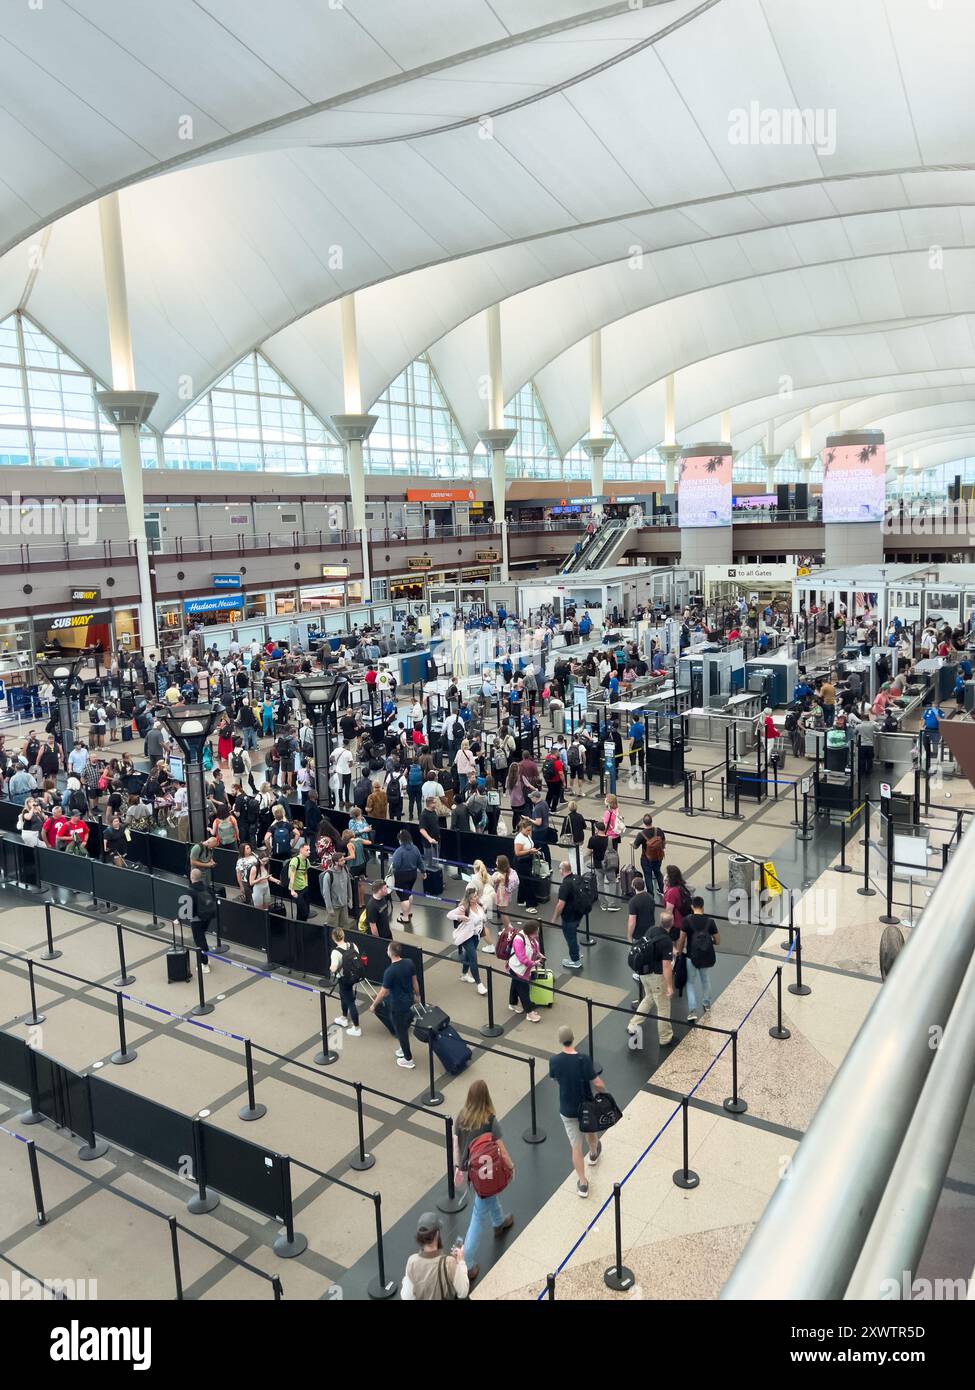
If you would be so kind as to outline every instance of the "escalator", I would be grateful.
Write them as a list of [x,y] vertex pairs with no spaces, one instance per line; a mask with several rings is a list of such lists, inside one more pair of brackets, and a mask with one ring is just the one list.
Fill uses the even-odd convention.
[[573,550],[560,569],[560,574],[577,574],[581,572],[607,568],[618,562],[626,547],[633,524],[628,520],[608,520],[591,536],[587,537],[578,551]]

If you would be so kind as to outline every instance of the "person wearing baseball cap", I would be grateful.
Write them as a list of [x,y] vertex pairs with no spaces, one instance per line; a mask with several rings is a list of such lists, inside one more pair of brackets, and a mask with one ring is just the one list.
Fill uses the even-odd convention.
[[441,1219],[433,1212],[425,1212],[419,1218],[416,1236],[419,1251],[409,1257],[401,1287],[401,1299],[405,1301],[450,1301],[467,1298],[471,1286],[477,1278],[479,1271],[477,1266],[467,1267],[462,1244],[457,1244],[445,1253],[442,1242],[443,1230]]

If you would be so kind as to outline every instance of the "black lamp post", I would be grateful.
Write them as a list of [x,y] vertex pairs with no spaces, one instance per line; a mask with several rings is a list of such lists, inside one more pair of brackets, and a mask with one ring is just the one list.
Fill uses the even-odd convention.
[[348,680],[342,675],[318,674],[294,677],[295,689],[312,724],[315,756],[316,781],[320,805],[331,809],[335,803],[329,783],[330,774],[332,731],[337,703],[347,703]]
[[67,759],[74,745],[71,696],[83,687],[78,673],[88,654],[87,650],[82,650],[73,655],[37,661],[38,668],[46,680],[52,685],[58,709],[62,751],[65,767],[67,770]]
[[159,716],[183,752],[185,763],[190,843],[198,842],[205,838],[208,832],[205,804],[205,792],[203,762],[204,747],[221,713],[207,704],[178,705],[161,712]]

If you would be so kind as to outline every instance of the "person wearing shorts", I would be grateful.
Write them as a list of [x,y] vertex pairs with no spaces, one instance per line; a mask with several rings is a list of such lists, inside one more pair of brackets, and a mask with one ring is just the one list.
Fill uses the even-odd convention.
[[423,856],[407,830],[402,830],[398,837],[398,846],[391,859],[391,869],[394,881],[394,890],[400,904],[400,911],[397,920],[400,924],[409,925],[411,921],[412,909],[412,897],[417,876],[423,868]]
[[[588,1198],[589,1186],[585,1163],[592,1167],[598,1162],[602,1148],[597,1134],[583,1134],[579,1127],[579,1112],[582,1102],[590,1098],[592,1086],[601,1091],[605,1089],[603,1081],[596,1075],[592,1059],[586,1054],[579,1054],[574,1047],[574,1034],[571,1027],[564,1025],[559,1029],[558,1038],[562,1050],[549,1059],[549,1076],[559,1085],[559,1109],[565,1131],[570,1144],[573,1165],[577,1180],[577,1192],[580,1198]],[[583,1157],[588,1142],[588,1153]]]

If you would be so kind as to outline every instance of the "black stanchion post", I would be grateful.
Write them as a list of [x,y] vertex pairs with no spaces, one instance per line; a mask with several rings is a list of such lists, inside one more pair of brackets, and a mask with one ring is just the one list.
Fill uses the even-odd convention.
[[36,1224],[40,1226],[46,1224],[46,1215],[44,1207],[40,1178],[36,1154],[36,1147],[34,1141],[30,1140],[27,1144],[28,1157],[36,1212]]
[[183,1301],[183,1290],[178,1242],[178,1224],[175,1217],[169,1216],[168,1221],[170,1231],[176,1293],[176,1301]]
[[596,1065],[596,1061],[594,1051],[594,1018],[593,1003],[592,998],[586,998],[588,1043],[589,1056],[598,1075],[600,1069]]
[[846,861],[847,825],[847,817],[841,821],[840,865],[834,866],[837,873],[848,873],[852,872],[851,867],[847,865]]
[[811,833],[808,826],[808,792],[804,789],[802,793],[802,814],[801,827],[797,834],[796,838],[801,841],[808,841],[811,837]]
[[782,982],[783,970],[782,966],[776,966],[776,985],[777,1009],[776,1024],[768,1030],[769,1036],[776,1040],[786,1040],[791,1036],[791,1032],[783,1026],[782,1015]]
[[197,1118],[193,1124],[194,1161],[197,1183],[197,1193],[187,1203],[187,1211],[193,1215],[207,1214],[215,1209],[219,1204],[220,1198],[214,1193],[208,1192],[206,1182],[206,1165],[201,1123]]
[[198,1001],[188,1012],[193,1016],[204,1016],[213,1012],[215,1006],[206,1000],[202,964],[202,951],[196,947],[197,978],[198,990]]
[[52,920],[52,915],[51,911],[52,905],[50,901],[46,901],[44,905],[45,909],[45,923],[47,943],[47,951],[39,957],[43,960],[51,960],[56,959],[62,956],[62,952],[54,947],[53,939]]
[[742,819],[740,808],[740,779],[737,773],[737,766],[734,787],[734,819]]
[[128,974],[125,960],[123,930],[122,924],[116,923],[117,946],[119,961],[119,978],[112,982],[114,986],[120,988],[134,983],[135,977]]
[[281,1301],[283,1298],[283,1288],[279,1276],[272,1276],[271,1281],[274,1301]]
[[709,892],[716,892],[718,888],[716,877],[715,848],[715,841],[712,836],[709,845],[710,881],[706,886]]
[[[587,910],[583,920],[584,924],[583,930],[584,934],[578,935],[577,939],[579,944],[588,947],[592,947],[595,943],[595,938],[591,935],[590,919],[590,915]],[[581,846],[575,844],[576,872],[580,877],[582,873],[581,856]]]
[[493,976],[494,972],[491,966],[482,966],[487,974],[487,994],[486,998],[488,1015],[488,1020],[486,1025],[480,1027],[479,1031],[482,1037],[493,1038],[502,1035],[504,1029],[496,1023],[494,1011]]
[[307,1248],[307,1239],[302,1233],[296,1233],[294,1229],[290,1163],[290,1157],[284,1154],[281,1158],[281,1176],[285,1226],[272,1243],[272,1250],[281,1258],[289,1259],[301,1255]]
[[447,1173],[447,1192],[445,1197],[440,1199],[436,1204],[438,1210],[446,1214],[453,1214],[463,1209],[466,1204],[466,1192],[458,1194],[456,1190],[454,1175],[453,1132],[453,1121],[451,1116],[445,1116],[445,1138]]
[[779,792],[778,777],[778,760],[777,758],[772,762],[773,772],[774,801],[778,801]]
[[799,778],[794,778],[792,783],[793,793],[793,818],[790,823],[791,826],[796,827],[800,825],[798,806],[798,794]]
[[737,1114],[744,1113],[747,1109],[747,1102],[741,1098],[738,1092],[738,1030],[732,1030],[732,1096],[724,1100],[723,1107],[728,1113]]
[[428,1092],[423,1098],[423,1105],[430,1107],[436,1107],[442,1105],[444,1101],[444,1095],[435,1089],[435,1076],[434,1050],[432,1044],[432,1033],[427,1037],[429,1087]]
[[535,1058],[531,1055],[528,1059],[530,1088],[530,1111],[531,1121],[530,1128],[524,1131],[522,1137],[524,1142],[531,1144],[539,1144],[544,1142],[547,1136],[545,1131],[538,1127],[537,1120]]
[[376,1160],[372,1153],[365,1150],[363,1103],[363,1083],[356,1081],[354,1085],[356,1100],[358,1140],[358,1155],[350,1161],[349,1166],[355,1171],[366,1171],[375,1165]]
[[34,979],[34,964],[33,960],[27,960],[31,1009],[30,1016],[24,1021],[27,1026],[38,1026],[45,1021],[46,1016],[37,1012],[35,980]]
[[322,1050],[317,1053],[313,1059],[315,1064],[325,1066],[331,1065],[338,1061],[339,1054],[330,1048],[329,1041],[325,991],[321,989],[319,993],[320,1003],[320,1020],[322,1044]]
[[801,937],[801,929],[796,928],[795,935],[795,949],[796,977],[794,982],[788,986],[789,993],[799,996],[803,996],[811,994],[811,988],[802,981]]
[[251,1039],[244,1040],[248,1104],[239,1111],[239,1118],[243,1121],[255,1121],[263,1117],[267,1112],[267,1107],[263,1104],[257,1104],[255,1097],[255,1090]]
[[381,1194],[377,1192],[373,1194],[376,1232],[376,1249],[378,1272],[377,1277],[370,1281],[367,1287],[368,1296],[375,1300],[385,1300],[394,1297],[398,1287],[395,1281],[386,1279],[384,1244],[383,1238],[381,1208]]
[[624,1292],[633,1286],[635,1279],[633,1272],[622,1264],[621,1198],[621,1185],[616,1181],[613,1186],[614,1219],[615,1231],[615,1263],[604,1274],[604,1282],[609,1289],[618,1292]]
[[546,1293],[547,1301],[555,1301],[555,1275],[551,1273],[546,1276]]
[[681,1096],[682,1122],[682,1167],[673,1173],[673,1181],[675,1185],[684,1190],[691,1190],[699,1186],[700,1182],[699,1174],[689,1168],[689,1100],[688,1096]]
[[123,997],[121,993],[116,993],[117,1015],[119,1039],[119,1049],[111,1055],[112,1064],[121,1065],[129,1063],[136,1059],[137,1054],[134,1050],[127,1047],[125,1030]]

